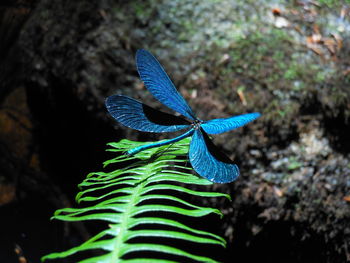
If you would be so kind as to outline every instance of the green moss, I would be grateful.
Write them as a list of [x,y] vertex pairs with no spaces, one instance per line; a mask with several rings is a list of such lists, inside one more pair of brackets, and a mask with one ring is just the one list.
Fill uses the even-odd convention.
[[318,0],[317,2],[321,5],[325,5],[330,8],[333,8],[338,7],[344,4],[344,3],[346,4],[350,4],[350,0],[338,1],[340,0]]
[[295,157],[291,157],[289,160],[289,163],[287,167],[288,170],[294,170],[298,169],[304,165],[298,161]]
[[324,72],[320,71],[318,72],[317,72],[315,80],[320,83],[324,82],[326,78],[326,76]]

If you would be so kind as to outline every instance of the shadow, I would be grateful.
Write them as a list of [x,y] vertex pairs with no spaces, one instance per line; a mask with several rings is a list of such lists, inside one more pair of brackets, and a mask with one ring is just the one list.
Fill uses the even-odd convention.
[[208,150],[213,157],[218,160],[225,163],[234,164],[232,160],[225,154],[216,146],[214,144],[205,131],[201,128],[201,131],[203,135],[204,139],[205,142],[208,149]]
[[149,106],[142,103],[142,108],[145,115],[150,121],[156,124],[168,126],[175,125],[190,125],[190,122],[180,117],[157,110]]

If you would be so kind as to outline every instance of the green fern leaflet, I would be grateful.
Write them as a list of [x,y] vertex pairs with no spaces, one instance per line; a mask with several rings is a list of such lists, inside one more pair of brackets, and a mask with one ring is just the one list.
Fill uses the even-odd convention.
[[[80,252],[91,250],[100,250],[104,252],[78,262],[85,263],[114,263],[177,262],[166,258],[169,254],[182,259],[181,263],[190,260],[197,262],[217,262],[213,259],[192,253],[166,244],[146,242],[142,241],[144,237],[174,240],[170,244],[176,244],[176,240],[206,244],[211,244],[225,246],[225,240],[217,235],[191,227],[182,222],[163,216],[169,214],[181,217],[201,217],[214,213],[222,216],[221,212],[217,209],[199,206],[183,199],[182,196],[209,197],[224,197],[231,199],[227,194],[194,190],[188,189],[185,185],[208,185],[212,183],[191,173],[191,169],[186,167],[189,137],[172,145],[149,149],[132,156],[128,156],[121,153],[145,143],[123,140],[117,143],[110,143],[109,151],[117,153],[117,157],[105,162],[105,166],[116,164],[125,168],[108,172],[102,172],[90,173],[87,177],[79,186],[81,190],[77,195],[76,199],[78,203],[84,202],[87,206],[80,208],[66,208],[56,211],[52,218],[67,221],[76,221],[99,220],[107,222],[109,227],[82,244],[63,252],[53,253],[43,257],[42,260],[64,258]],[[158,256],[155,258],[139,258],[140,252],[147,252]]]

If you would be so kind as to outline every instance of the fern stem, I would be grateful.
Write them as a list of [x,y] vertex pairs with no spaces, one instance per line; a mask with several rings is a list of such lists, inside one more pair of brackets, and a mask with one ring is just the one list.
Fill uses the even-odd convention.
[[111,261],[112,262],[114,263],[121,262],[121,257],[124,253],[120,253],[123,246],[125,244],[123,239],[128,231],[130,224],[130,219],[132,218],[133,208],[134,208],[138,198],[140,196],[142,188],[144,187],[145,182],[143,182],[138,185],[135,188],[131,196],[130,201],[126,207],[122,217],[121,222],[119,226],[119,232],[115,243],[114,244],[114,248],[112,252]]

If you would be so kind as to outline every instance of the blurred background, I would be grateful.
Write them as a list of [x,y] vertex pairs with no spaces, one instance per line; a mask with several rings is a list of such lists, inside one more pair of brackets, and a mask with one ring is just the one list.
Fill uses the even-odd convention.
[[[211,227],[228,241],[228,248],[212,250],[221,262],[278,262],[327,263],[350,262],[350,4],[349,0],[207,0],[152,0],[148,1],[96,0],[57,1],[43,0],[9,0],[0,2],[0,262],[39,262],[40,257],[47,253],[71,247],[85,240],[91,235],[89,226],[77,223],[71,224],[49,221],[50,217],[56,209],[74,205],[74,197],[78,190],[77,185],[89,172],[102,170],[102,162],[114,156],[105,152],[106,143],[124,138],[142,140],[156,140],[172,137],[168,134],[152,135],[121,127],[107,113],[103,103],[106,97],[113,94],[129,95],[159,109],[164,109],[145,89],[137,74],[134,58],[137,49],[144,48],[153,53],[165,68],[178,89],[201,119],[219,118],[251,112],[262,112],[262,117],[243,128],[214,137],[215,143],[238,164],[241,170],[241,177],[231,184],[211,186],[216,190],[231,194],[234,201],[212,200],[212,205],[221,209],[225,215],[223,219],[215,219]],[[202,229],[209,225],[204,222]]]

